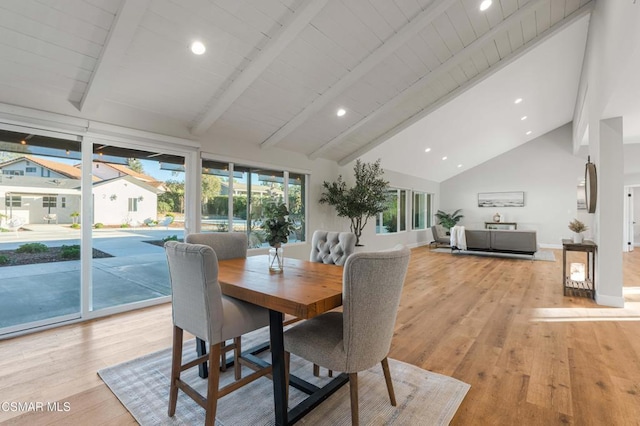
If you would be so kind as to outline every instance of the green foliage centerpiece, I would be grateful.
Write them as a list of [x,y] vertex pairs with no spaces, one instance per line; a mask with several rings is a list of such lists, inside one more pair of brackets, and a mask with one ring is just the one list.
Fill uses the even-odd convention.
[[324,190],[319,201],[322,204],[329,204],[336,209],[338,216],[349,218],[351,222],[350,229],[356,236],[356,245],[360,246],[360,238],[369,218],[377,215],[385,210],[390,183],[382,178],[384,173],[379,159],[374,163],[363,163],[357,159],[354,169],[355,179],[355,186],[348,189],[340,174],[336,181],[331,183],[324,181],[323,186]]
[[266,233],[266,240],[272,248],[269,251],[269,267],[270,271],[280,273],[283,269],[283,250],[281,245],[288,242],[289,233],[293,230],[293,222],[288,218],[289,212],[285,204],[270,203],[264,207],[264,217],[266,218],[263,222],[261,227]]

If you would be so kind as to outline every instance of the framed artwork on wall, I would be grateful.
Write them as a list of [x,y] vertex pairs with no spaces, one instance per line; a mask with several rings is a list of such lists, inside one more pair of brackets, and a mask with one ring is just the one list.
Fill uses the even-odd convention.
[[524,192],[520,191],[515,191],[513,192],[494,192],[478,193],[478,207],[524,207]]

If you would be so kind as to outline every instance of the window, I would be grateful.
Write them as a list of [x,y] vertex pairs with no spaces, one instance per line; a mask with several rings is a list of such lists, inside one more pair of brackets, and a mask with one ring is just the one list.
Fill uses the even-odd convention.
[[432,208],[432,194],[428,194],[423,192],[413,192],[412,219],[413,217],[412,229],[425,229],[432,226],[431,220],[432,214],[431,210]]
[[21,197],[20,195],[16,195],[6,194],[5,199],[5,206],[8,207],[20,207],[22,206]]
[[292,234],[289,241],[305,241],[305,230],[306,226],[305,219],[306,177],[305,174],[289,173],[288,180],[288,208],[290,213],[289,217],[294,224],[295,235]]
[[392,189],[388,191],[387,208],[376,217],[376,234],[382,234],[395,233],[401,231],[406,231],[407,193],[409,191],[402,189]]
[[25,174],[24,173],[22,170],[4,170],[2,171],[3,175],[17,176],[21,176]]
[[55,208],[57,205],[57,195],[53,195],[49,196],[43,196],[43,202],[42,206],[46,208]]
[[128,198],[128,212],[137,212],[138,210],[138,199],[136,198]]
[[66,208],[66,197],[61,197],[61,208]]
[[273,202],[286,204],[290,213],[289,218],[294,224],[294,230],[289,236],[289,242],[306,241],[306,209],[305,205],[306,195],[307,175],[279,170],[233,164],[202,159],[202,215],[201,230],[205,232],[247,232],[250,248],[267,247],[266,235],[261,227],[264,220],[264,204]]
[[26,167],[26,173],[36,173],[37,170],[36,167]]

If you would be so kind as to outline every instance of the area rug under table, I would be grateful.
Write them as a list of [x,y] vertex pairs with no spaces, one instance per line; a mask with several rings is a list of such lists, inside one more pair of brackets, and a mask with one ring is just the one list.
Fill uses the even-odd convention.
[[[445,425],[449,423],[469,389],[470,385],[447,376],[436,374],[390,358],[389,363],[397,401],[396,408],[390,405],[382,369],[378,366],[358,374],[360,418],[361,424],[392,425]],[[167,349],[101,370],[97,373],[138,422],[142,425],[187,425],[204,424],[204,410],[184,394],[179,393],[176,415],[172,418],[167,417],[171,351]],[[234,425],[268,425],[274,423],[273,397],[272,381],[267,378],[262,378],[218,400],[216,424],[228,426]],[[349,385],[347,384],[309,413],[297,424],[322,425],[350,425],[350,411]],[[291,361],[291,373],[319,386],[330,382],[325,369],[321,369],[321,378],[312,377],[312,364],[292,354]],[[202,394],[206,394],[206,380],[199,378],[196,368],[183,372],[182,377]],[[266,337],[268,333],[264,330],[243,339],[243,346],[247,348]],[[291,408],[307,396],[294,388],[290,388],[289,402]],[[184,359],[193,359],[195,350],[194,340],[184,345]],[[233,380],[233,367],[221,374],[221,386]],[[267,352],[260,356],[269,359],[271,354]],[[243,376],[251,372],[243,367]]]

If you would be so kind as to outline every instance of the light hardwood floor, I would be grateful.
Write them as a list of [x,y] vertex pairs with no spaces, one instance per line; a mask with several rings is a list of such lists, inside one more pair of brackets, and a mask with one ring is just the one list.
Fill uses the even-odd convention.
[[[561,251],[555,251],[556,262],[502,259],[435,253],[424,247],[414,249],[399,312],[390,356],[471,383],[471,388],[451,424],[458,425],[640,425],[640,251],[623,255],[627,304],[625,309],[603,308],[585,298],[563,296],[561,282]],[[136,424],[133,419],[97,376],[96,370],[171,346],[171,313],[169,304],[51,330],[0,342],[0,402],[69,402],[70,411],[22,413],[0,410],[0,420],[12,424],[46,425],[51,424],[95,425],[102,424]]]

